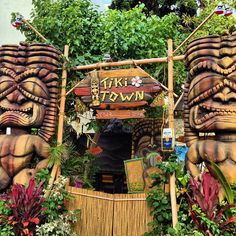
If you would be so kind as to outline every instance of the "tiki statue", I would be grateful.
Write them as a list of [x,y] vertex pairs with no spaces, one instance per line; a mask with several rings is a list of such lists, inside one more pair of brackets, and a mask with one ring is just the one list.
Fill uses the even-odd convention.
[[[55,72],[59,65],[60,52],[51,46],[43,44],[30,44],[22,43],[19,45],[3,45],[0,49],[0,190],[6,189],[11,182],[24,184],[42,168],[47,166],[49,154],[49,146],[48,142],[54,132],[56,121],[57,104],[58,82],[58,77]],[[33,158],[38,157],[40,161],[33,166]],[[36,128],[38,132],[33,135],[32,128]]]
[[189,148],[186,157],[186,165],[192,175],[197,176],[200,172],[198,167],[200,163],[204,163],[211,173],[214,174],[211,164],[212,161],[218,165],[230,183],[236,182],[236,56],[236,32],[231,35],[221,35],[223,36],[213,35],[195,40],[188,45],[185,56],[187,69],[189,73],[188,81],[186,82],[184,99],[185,109],[184,113],[185,123],[185,132],[186,142]]

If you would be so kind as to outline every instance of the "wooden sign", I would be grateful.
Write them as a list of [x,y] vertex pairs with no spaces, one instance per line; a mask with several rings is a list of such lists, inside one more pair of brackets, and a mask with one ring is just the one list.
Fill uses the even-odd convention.
[[158,81],[150,77],[148,73],[137,67],[137,68],[124,69],[112,70],[95,70],[89,73],[87,77],[79,83],[75,90],[75,94],[80,97],[82,101],[90,107],[94,108],[107,109],[120,109],[129,107],[138,107],[142,106],[147,105],[149,100],[153,100],[156,95],[162,91],[161,87]]
[[126,175],[128,191],[130,193],[135,193],[144,192],[145,184],[143,176],[144,169],[143,160],[142,158],[140,158],[136,159],[128,160],[124,161]]
[[97,110],[96,119],[122,119],[139,118],[145,118],[145,114],[144,116],[145,110]]

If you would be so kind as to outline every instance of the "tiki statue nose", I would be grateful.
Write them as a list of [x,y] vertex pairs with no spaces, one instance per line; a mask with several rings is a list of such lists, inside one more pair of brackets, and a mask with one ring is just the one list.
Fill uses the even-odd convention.
[[230,100],[232,101],[236,101],[236,96],[235,92],[234,92],[228,87],[224,87],[224,88],[213,96],[213,99],[216,101],[226,103],[224,102],[229,102]]
[[24,103],[27,99],[26,98],[19,90],[16,90],[6,96],[8,101],[11,103],[16,103],[20,105]]

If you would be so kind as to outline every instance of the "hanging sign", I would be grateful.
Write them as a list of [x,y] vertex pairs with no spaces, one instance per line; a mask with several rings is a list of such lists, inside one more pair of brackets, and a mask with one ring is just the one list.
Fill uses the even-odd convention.
[[96,119],[122,119],[139,118],[145,118],[145,110],[97,110]]
[[148,104],[149,100],[153,100],[162,90],[160,85],[158,81],[154,79],[147,73],[143,70],[138,67],[136,68],[123,69],[109,70],[95,70],[90,72],[86,78],[81,81],[75,89],[75,94],[80,97],[83,102],[88,106],[92,108],[101,109],[109,109],[114,110],[131,108],[143,106]]

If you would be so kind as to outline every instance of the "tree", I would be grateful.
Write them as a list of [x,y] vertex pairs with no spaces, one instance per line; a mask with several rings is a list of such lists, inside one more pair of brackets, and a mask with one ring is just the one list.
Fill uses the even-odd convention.
[[185,14],[192,16],[196,14],[197,8],[197,2],[194,0],[190,0],[186,1],[182,0],[171,0],[167,1],[163,0],[158,1],[156,0],[113,0],[110,6],[111,9],[125,10],[129,10],[142,3],[145,5],[145,13],[149,15],[153,14],[157,15],[161,17],[166,15],[172,12],[177,14],[177,15],[181,16]]
[[[117,10],[110,10],[104,13],[98,12],[93,6],[90,0],[59,0],[55,1],[49,0],[33,0],[33,4],[34,8],[31,23],[40,32],[54,45],[62,51],[65,44],[69,44],[70,48],[69,57],[72,64],[77,65],[95,63],[103,60],[103,54],[109,52],[114,60],[131,59],[136,59],[166,56],[167,38],[173,38],[177,45],[185,37],[181,32],[180,18],[172,13],[161,18],[157,16],[147,16],[143,13],[144,5],[138,6],[129,11],[122,12]],[[163,81],[164,77],[164,65],[150,65],[145,68],[154,75],[158,76],[158,80]],[[38,37],[24,25],[20,30],[25,34],[27,41],[31,42],[36,41],[40,41]],[[70,75],[70,86],[75,83],[84,76],[80,72],[79,76]]]

